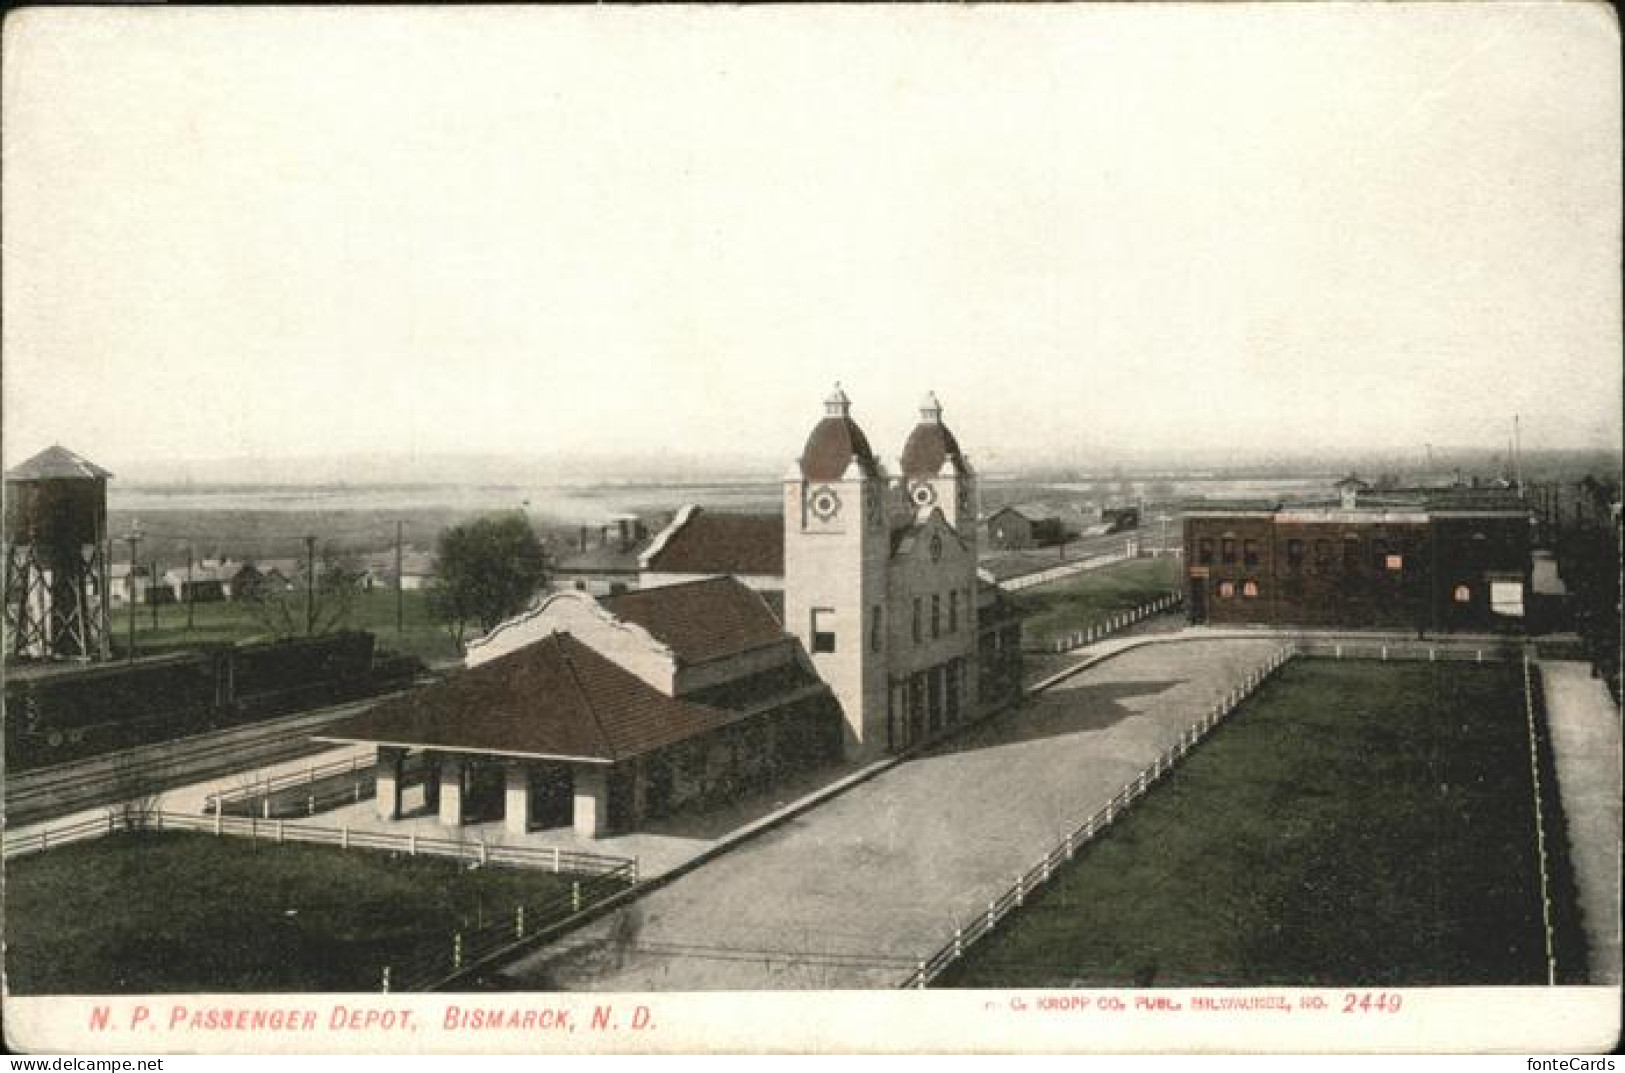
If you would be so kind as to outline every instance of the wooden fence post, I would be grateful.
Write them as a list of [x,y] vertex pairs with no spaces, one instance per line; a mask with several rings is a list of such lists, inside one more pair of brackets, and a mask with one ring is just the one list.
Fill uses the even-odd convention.
[[389,993],[391,989],[391,968],[387,965],[382,968],[382,974],[381,989],[383,993]]
[[581,907],[581,892],[579,879],[572,881],[572,912],[580,913]]
[[459,970],[463,967],[463,938],[461,932],[454,933],[453,954],[453,968]]
[[557,874],[561,871],[560,850],[556,845],[552,849],[552,869],[553,873]]
[[516,907],[516,938],[523,939],[525,932],[524,906],[522,904]]

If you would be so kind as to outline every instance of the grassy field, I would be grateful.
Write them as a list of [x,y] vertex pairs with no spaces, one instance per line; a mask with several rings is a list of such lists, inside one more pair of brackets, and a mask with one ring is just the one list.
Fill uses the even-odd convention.
[[65,994],[217,991],[378,990],[381,968],[436,943],[450,944],[456,930],[513,917],[516,905],[537,903],[568,889],[569,877],[497,868],[470,870],[447,861],[178,833],[116,835],[14,860],[6,864],[5,932],[9,989],[21,994]]
[[[135,642],[138,652],[146,653],[206,642],[240,642],[275,639],[272,632],[249,604],[238,601],[212,601],[192,605],[192,626],[188,628],[188,608],[184,603],[157,606],[157,628],[153,624],[153,607],[141,604],[135,608]],[[457,658],[459,654],[447,630],[430,620],[425,593],[409,591],[402,594],[404,630],[396,631],[396,594],[391,590],[375,590],[359,595],[342,627],[370,631],[376,635],[379,648],[417,655],[427,661]],[[122,655],[129,638],[131,609],[127,606],[113,611],[112,634],[115,647]]]
[[[959,987],[1356,985],[1544,984],[1545,964],[1526,729],[1518,671],[1511,666],[1297,662],[1288,666],[1162,784],[940,982]],[[1560,822],[1546,832],[1558,864],[1559,978],[1583,973],[1583,949],[1568,896]]]
[[1115,614],[1135,607],[1177,588],[1180,583],[1179,559],[1170,558],[1136,559],[1089,571],[1018,593],[1017,601],[1030,614],[1023,622],[1024,640],[1031,644],[1043,645],[1071,633],[1101,624]]

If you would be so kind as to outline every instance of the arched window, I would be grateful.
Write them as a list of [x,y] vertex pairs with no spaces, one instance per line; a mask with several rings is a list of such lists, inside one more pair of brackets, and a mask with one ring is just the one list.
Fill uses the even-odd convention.
[[1242,587],[1242,596],[1248,598],[1255,598],[1259,596],[1259,587],[1257,582],[1253,580],[1244,580]]

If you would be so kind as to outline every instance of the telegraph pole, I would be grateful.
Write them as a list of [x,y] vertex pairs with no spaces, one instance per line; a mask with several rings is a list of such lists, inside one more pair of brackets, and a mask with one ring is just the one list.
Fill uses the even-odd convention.
[[189,543],[188,548],[187,579],[187,628],[189,632],[193,630],[194,624],[195,587],[193,571],[195,555],[193,545]]
[[396,624],[398,634],[404,633],[404,611],[403,578],[402,572],[403,566],[403,524],[401,520],[397,520],[396,531],[395,554]]
[[136,652],[135,638],[136,624],[136,588],[137,550],[142,538],[139,529],[139,522],[132,522],[131,531],[124,538],[130,548],[129,569],[127,584],[129,592],[129,624],[128,660],[134,660]]
[[156,631],[158,627],[158,604],[156,598],[156,586],[159,580],[158,561],[155,555],[150,565],[151,573],[151,584],[149,588],[149,599],[152,629]]
[[307,547],[307,635],[313,635],[315,618],[315,546],[317,538],[313,535],[306,535],[305,540]]

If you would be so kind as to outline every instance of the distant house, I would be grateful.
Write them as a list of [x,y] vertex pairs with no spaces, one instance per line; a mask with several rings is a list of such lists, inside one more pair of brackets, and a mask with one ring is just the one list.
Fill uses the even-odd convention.
[[127,563],[113,563],[109,569],[111,606],[125,606],[132,602],[147,603],[147,591],[151,584],[149,567]]
[[216,602],[232,599],[236,577],[243,565],[226,560],[207,559],[187,567],[176,567],[165,572],[162,584],[170,590],[172,600],[176,602]]
[[[1068,525],[1068,518],[1063,511],[1044,503],[1023,503],[1004,507],[989,516],[986,523],[989,545],[996,548],[1015,549],[1049,546],[1063,542],[1080,528]],[[1080,523],[1083,519],[1081,515],[1074,514]]]
[[558,592],[575,591],[588,593],[595,596],[615,595],[639,588],[641,545],[623,549],[612,542],[608,545],[570,553],[558,558],[551,571],[551,588]]
[[[419,591],[430,587],[436,575],[436,562],[433,553],[407,548],[402,554],[400,568],[400,588],[404,591]],[[392,589],[396,586],[396,563],[394,552],[385,552],[369,556],[365,565],[365,575],[371,582],[365,586]]]

